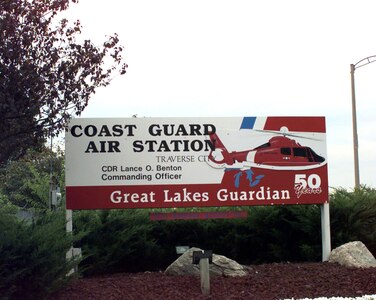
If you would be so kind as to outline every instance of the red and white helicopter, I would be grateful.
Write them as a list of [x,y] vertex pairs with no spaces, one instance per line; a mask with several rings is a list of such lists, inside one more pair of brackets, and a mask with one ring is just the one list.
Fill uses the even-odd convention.
[[320,167],[326,164],[326,159],[320,155],[316,154],[314,150],[307,146],[303,146],[295,140],[288,137],[297,137],[301,139],[308,139],[320,141],[321,140],[311,137],[305,137],[297,133],[289,133],[287,127],[282,127],[280,131],[260,130],[255,130],[260,132],[274,134],[267,142],[249,150],[229,152],[216,133],[212,133],[209,137],[215,149],[211,151],[208,157],[208,161],[209,165],[215,168],[229,168],[242,169],[254,167],[256,168],[280,170],[306,170]]

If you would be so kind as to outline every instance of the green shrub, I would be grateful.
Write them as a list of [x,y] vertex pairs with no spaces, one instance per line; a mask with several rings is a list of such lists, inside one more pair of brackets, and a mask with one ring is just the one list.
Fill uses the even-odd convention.
[[148,215],[146,211],[138,210],[106,210],[102,211],[81,211],[74,214],[74,224],[75,228],[86,233],[81,242],[83,254],[86,258],[82,262],[81,267],[85,270],[85,274],[89,275],[101,273],[111,273],[123,271],[131,272],[141,270],[148,267],[152,264],[152,258],[156,248],[154,240],[151,234],[152,225],[148,219]]
[[65,218],[62,212],[55,212],[42,215],[38,217],[37,221],[33,222],[20,221],[12,214],[0,209],[0,294],[3,298],[38,299],[57,289],[63,285],[75,275],[67,276],[68,272],[78,263],[74,261],[66,262],[66,253],[71,246],[73,241],[72,236],[67,235],[65,231]]
[[[81,244],[84,253],[87,257],[81,267],[85,269],[86,274],[138,271],[164,269],[177,258],[175,246],[181,245],[194,246],[227,256],[243,264],[252,264],[287,261],[322,261],[322,251],[320,205],[286,205],[284,206],[259,206],[240,208],[248,211],[248,218],[242,219],[189,220],[161,221],[149,221],[147,210],[125,210],[87,211],[75,212],[74,225],[77,230],[88,232]],[[331,195],[330,205],[331,239],[333,248],[353,240],[362,240],[374,254],[376,249],[376,190],[363,187],[353,192],[337,189]],[[179,211],[196,211],[200,209],[179,209]],[[219,210],[218,208],[208,208],[204,210]],[[221,210],[229,210],[237,208],[222,208]]]
[[[249,215],[247,219],[227,219],[176,221],[157,221],[152,234],[159,248],[168,249],[165,259],[161,259],[165,264],[170,263],[176,258],[175,245],[182,245],[194,246],[212,250],[216,253],[227,256],[243,264],[260,263],[280,261],[288,261],[305,260],[306,256],[316,260],[321,259],[320,211],[318,206],[285,206],[265,207],[267,206],[241,208],[248,211]],[[313,238],[309,231],[313,229],[317,236]],[[306,225],[302,226],[300,221],[305,221]],[[313,243],[311,249],[307,249]],[[318,253],[312,253],[318,249]]]
[[372,253],[376,256],[376,190],[365,186],[350,192],[343,189],[337,189],[331,196],[331,220],[332,246],[336,247],[347,242],[358,240],[363,242]]

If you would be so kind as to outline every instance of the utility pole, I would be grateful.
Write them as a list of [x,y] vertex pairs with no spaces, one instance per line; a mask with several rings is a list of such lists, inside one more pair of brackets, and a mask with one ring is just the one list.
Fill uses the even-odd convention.
[[374,62],[376,61],[376,55],[370,56],[359,61],[355,64],[351,64],[350,67],[351,79],[352,113],[353,135],[354,162],[355,187],[356,189],[360,187],[360,182],[359,161],[359,157],[358,150],[359,146],[358,142],[357,123],[356,105],[355,86],[355,71],[356,69]]

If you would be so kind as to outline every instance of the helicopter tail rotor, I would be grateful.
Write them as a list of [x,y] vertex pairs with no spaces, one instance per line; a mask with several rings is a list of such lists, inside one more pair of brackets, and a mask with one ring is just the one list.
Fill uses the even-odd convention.
[[208,158],[211,166],[215,167],[216,168],[224,168],[225,165],[232,165],[233,161],[230,154],[216,133],[211,133],[210,136],[210,140],[212,144],[214,147],[214,149],[210,151]]

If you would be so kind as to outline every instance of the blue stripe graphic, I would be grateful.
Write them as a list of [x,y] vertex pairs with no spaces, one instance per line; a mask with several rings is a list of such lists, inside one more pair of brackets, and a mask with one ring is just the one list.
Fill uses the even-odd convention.
[[253,129],[256,119],[256,117],[244,117],[241,125],[240,129]]

